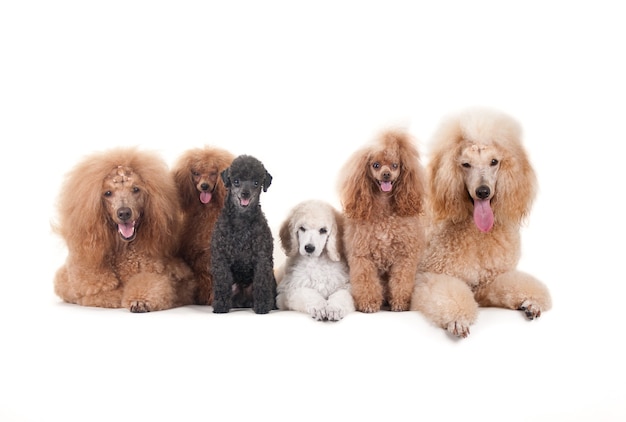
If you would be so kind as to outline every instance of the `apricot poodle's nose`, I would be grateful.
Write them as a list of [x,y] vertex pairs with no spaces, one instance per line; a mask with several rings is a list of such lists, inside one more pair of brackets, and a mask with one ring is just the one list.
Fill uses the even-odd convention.
[[313,253],[315,250],[315,246],[311,244],[306,244],[304,248],[307,253]]
[[476,190],[476,194],[479,199],[485,199],[489,197],[490,195],[490,189],[488,186],[482,185],[483,186],[479,186]]
[[390,179],[391,175],[390,171],[384,171],[382,174],[383,178],[386,180]]
[[209,189],[209,184],[205,182],[201,184],[201,188],[204,192],[205,191]]
[[130,219],[132,215],[132,210],[128,207],[122,207],[117,210],[117,217],[122,221],[126,221]]

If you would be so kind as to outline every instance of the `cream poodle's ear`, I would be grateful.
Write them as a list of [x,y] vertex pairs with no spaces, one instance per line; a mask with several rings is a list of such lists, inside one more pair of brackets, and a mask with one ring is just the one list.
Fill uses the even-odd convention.
[[332,261],[340,261],[344,255],[343,248],[343,217],[337,210],[333,209],[332,211],[334,218],[330,228],[330,234],[326,244],[326,250],[329,257]]
[[294,215],[292,211],[282,224],[279,231],[279,236],[283,250],[288,257],[292,257],[297,255],[299,246],[298,241],[296,234],[297,229],[294,225]]

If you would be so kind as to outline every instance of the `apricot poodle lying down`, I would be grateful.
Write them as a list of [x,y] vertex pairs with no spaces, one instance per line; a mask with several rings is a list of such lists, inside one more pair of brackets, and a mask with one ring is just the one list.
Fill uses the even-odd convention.
[[429,236],[429,245],[417,275],[411,308],[422,312],[434,323],[456,336],[466,337],[476,319],[478,306],[491,306],[522,310],[529,319],[537,318],[552,305],[548,289],[533,277],[516,269],[520,254],[520,224],[530,211],[536,188],[535,174],[522,145],[520,127],[511,117],[492,110],[474,109],[452,117],[444,122],[435,137],[429,165],[429,196],[433,221],[432,231]]
[[194,286],[191,270],[182,260],[174,257],[179,231],[179,211],[175,187],[166,165],[158,155],[132,148],[119,148],[88,156],[67,174],[58,201],[58,220],[53,228],[66,242],[68,253],[65,264],[57,271],[54,282],[55,293],[67,302],[87,306],[115,308],[124,307],[133,312],[143,312],[161,310],[192,303]]

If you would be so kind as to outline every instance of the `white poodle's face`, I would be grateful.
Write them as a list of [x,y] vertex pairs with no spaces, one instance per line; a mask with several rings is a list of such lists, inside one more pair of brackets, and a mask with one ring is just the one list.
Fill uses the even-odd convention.
[[486,232],[492,228],[494,219],[493,212],[491,208],[491,200],[496,192],[496,188],[498,173],[500,166],[501,157],[496,147],[472,143],[464,148],[461,153],[459,165],[462,167],[465,185],[474,205],[474,219],[476,224],[480,230]]
[[330,234],[330,227],[324,226],[305,224],[298,225],[297,235],[300,255],[305,256],[319,257],[323,251],[326,245],[326,243]]

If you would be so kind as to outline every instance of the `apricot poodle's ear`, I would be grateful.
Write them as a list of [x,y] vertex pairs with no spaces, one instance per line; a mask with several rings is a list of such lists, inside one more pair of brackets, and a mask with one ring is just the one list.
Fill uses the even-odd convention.
[[270,173],[266,171],[265,173],[265,177],[263,183],[263,191],[266,192],[271,184],[273,178],[272,177]]
[[365,219],[369,217],[373,205],[374,195],[374,184],[372,183],[368,167],[372,151],[371,147],[365,147],[352,154],[341,170],[339,182],[339,196],[345,214],[348,218]]
[[341,260],[344,255],[343,248],[343,217],[337,210],[333,209],[332,211],[334,218],[329,228],[330,232],[326,245],[326,249],[329,259],[336,262]]
[[298,246],[297,232],[298,228],[294,224],[294,214],[292,210],[289,215],[284,221],[281,225],[279,232],[279,236],[281,243],[281,245],[287,257],[297,256],[298,252],[299,244]]
[[393,195],[395,207],[397,214],[401,216],[409,216],[421,213],[423,210],[425,191],[425,176],[424,171],[417,148],[407,134],[398,133],[393,135],[397,138],[401,167],[399,179],[396,183],[397,187]]
[[229,167],[225,169],[220,173],[221,178],[223,183],[226,188],[230,188],[231,187],[230,172],[230,167]]
[[496,194],[492,202],[492,206],[495,218],[520,224],[529,214],[534,200],[537,188],[537,182],[535,173],[526,153],[521,144],[516,141],[506,146],[504,150],[506,155],[501,159],[496,190]]
[[439,138],[439,143],[432,153],[428,168],[429,197],[433,216],[436,220],[450,220],[454,222],[461,222],[472,210],[472,205],[468,198],[464,182],[462,170],[458,158],[461,151],[460,134],[455,132],[443,134],[444,138]]

